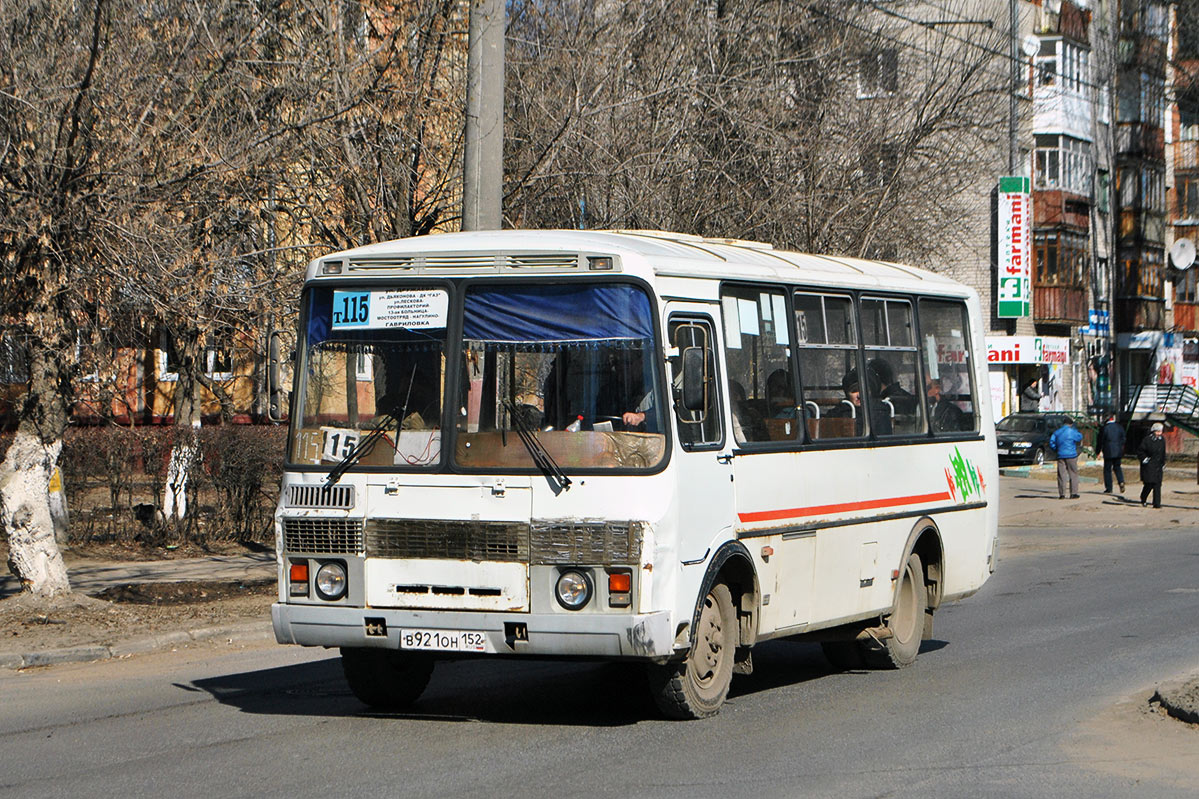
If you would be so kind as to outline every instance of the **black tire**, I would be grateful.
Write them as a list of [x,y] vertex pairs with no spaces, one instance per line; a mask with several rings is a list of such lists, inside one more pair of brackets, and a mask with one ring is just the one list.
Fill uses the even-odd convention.
[[862,669],[866,665],[860,644],[852,639],[847,641],[821,641],[821,648],[826,659],[835,671],[849,671]]
[[1039,446],[1034,452],[1032,458],[1032,465],[1042,465],[1045,461],[1045,449]]
[[370,707],[395,710],[407,707],[417,700],[429,683],[432,674],[434,663],[430,657],[392,650],[368,648],[340,648],[343,672],[351,690],[358,699]]
[[890,634],[879,642],[869,641],[863,649],[863,653],[869,665],[875,668],[899,669],[910,665],[917,659],[921,645],[927,609],[927,593],[921,559],[917,554],[912,553],[905,564],[892,613],[883,622]]
[[667,716],[674,719],[698,719],[716,715],[726,699],[733,671],[735,653],[738,642],[737,621],[729,589],[723,584],[716,584],[706,595],[699,616],[697,627],[692,636],[692,647],[683,660],[661,666],[653,665],[648,668],[649,685],[657,706]]

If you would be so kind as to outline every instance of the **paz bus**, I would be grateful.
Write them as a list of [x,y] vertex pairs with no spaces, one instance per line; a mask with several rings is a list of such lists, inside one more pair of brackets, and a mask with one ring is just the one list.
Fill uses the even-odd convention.
[[976,592],[994,569],[997,553],[997,463],[978,298],[973,290],[937,274],[893,263],[785,252],[761,243],[650,231],[506,231],[429,235],[321,256],[309,265],[302,298],[290,428],[276,524],[280,591],[271,616],[279,643],[339,648],[345,676],[355,696],[372,707],[400,707],[420,697],[439,659],[481,657],[618,659],[644,662],[656,703],[671,718],[700,718],[719,712],[734,674],[751,673],[754,646],[779,637],[819,642],[834,668],[899,668],[913,663],[941,605]]

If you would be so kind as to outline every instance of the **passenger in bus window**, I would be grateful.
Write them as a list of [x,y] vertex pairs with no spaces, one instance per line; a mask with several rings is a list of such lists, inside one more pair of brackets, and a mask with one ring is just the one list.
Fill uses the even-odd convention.
[[790,374],[785,369],[777,369],[768,376],[766,389],[771,418],[796,418],[796,402]]
[[956,432],[962,430],[965,415],[957,405],[943,396],[942,382],[938,379],[929,379],[927,387],[927,393],[930,423],[934,432]]
[[893,408],[896,414],[913,415],[917,413],[917,401],[914,395],[902,387],[895,377],[892,365],[882,357],[877,357],[868,362],[868,369],[878,381],[880,386],[879,398],[888,401]]
[[842,380],[842,388],[846,398],[829,412],[830,417],[852,417],[854,421],[854,436],[862,436],[865,432],[865,411],[868,402],[871,424],[877,435],[889,435],[892,431],[891,413],[889,408],[878,399],[880,390],[877,380],[871,372],[867,371],[868,400],[863,399],[860,380],[856,369],[851,369]]

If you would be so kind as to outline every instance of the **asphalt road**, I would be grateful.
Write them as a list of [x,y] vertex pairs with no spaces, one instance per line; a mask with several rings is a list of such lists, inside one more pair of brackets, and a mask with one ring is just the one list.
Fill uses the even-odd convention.
[[1143,711],[1155,683],[1199,671],[1199,529],[1173,525],[1166,529],[1005,529],[1001,568],[977,596],[943,609],[916,665],[898,672],[832,673],[815,646],[778,641],[755,650],[756,673],[735,679],[729,703],[716,719],[685,723],[661,721],[637,689],[639,671],[602,664],[493,661],[443,664],[413,712],[403,715],[371,715],[349,693],[329,652],[265,645],[237,649],[210,644],[123,660],[0,673],[0,797],[381,797],[536,796],[641,797],[1194,797],[1199,790],[1199,730]]

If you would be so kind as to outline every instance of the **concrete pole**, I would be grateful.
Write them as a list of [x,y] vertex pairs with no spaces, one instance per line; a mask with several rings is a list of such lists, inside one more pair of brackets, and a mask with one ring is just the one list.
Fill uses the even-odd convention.
[[1017,175],[1023,173],[1017,172],[1019,155],[1019,131],[1017,107],[1017,93],[1019,88],[1020,72],[1019,26],[1017,0],[1009,0],[1008,6],[1009,16],[1009,73],[1009,112],[1008,175]]
[[504,0],[471,0],[469,20],[463,184],[462,227],[464,231],[501,229],[502,223],[504,48],[505,18]]

